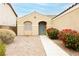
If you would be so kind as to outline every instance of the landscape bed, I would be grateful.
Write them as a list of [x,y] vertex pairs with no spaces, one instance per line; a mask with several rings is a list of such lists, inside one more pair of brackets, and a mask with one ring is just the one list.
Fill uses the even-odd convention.
[[71,56],[79,56],[79,52],[77,51],[72,50],[67,48],[64,46],[62,41],[60,40],[51,40],[54,42],[61,48]]

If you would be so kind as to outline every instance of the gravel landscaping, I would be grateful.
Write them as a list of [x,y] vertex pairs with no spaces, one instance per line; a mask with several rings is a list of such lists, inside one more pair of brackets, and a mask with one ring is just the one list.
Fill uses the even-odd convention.
[[51,40],[54,42],[66,52],[70,55],[73,56],[79,56],[79,52],[77,51],[72,50],[67,48],[64,46],[62,41],[60,40]]

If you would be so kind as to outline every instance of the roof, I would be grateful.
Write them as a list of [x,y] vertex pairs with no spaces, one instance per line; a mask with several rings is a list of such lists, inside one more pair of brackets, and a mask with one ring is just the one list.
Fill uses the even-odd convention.
[[46,17],[51,18],[55,17],[55,15],[45,15],[40,13],[36,11],[33,11],[28,14],[18,18],[22,18],[29,15],[34,14],[38,14]]
[[39,14],[44,16],[51,17],[51,18],[56,16],[54,15],[46,15],[36,11],[31,12],[34,13]]
[[46,15],[47,17],[51,17],[52,18],[56,16],[57,15]]
[[67,9],[62,12],[51,19],[54,19],[59,16],[66,12],[75,6],[79,4],[79,3],[76,3],[74,4]]
[[4,4],[8,4],[16,16],[17,17],[18,17],[11,4],[10,3],[6,3]]

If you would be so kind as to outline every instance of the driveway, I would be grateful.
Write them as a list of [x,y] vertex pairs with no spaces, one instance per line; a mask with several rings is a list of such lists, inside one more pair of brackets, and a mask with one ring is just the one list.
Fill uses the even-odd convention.
[[6,56],[45,56],[46,54],[42,44],[39,36],[18,36],[14,39],[15,41],[11,44],[7,45],[6,50]]

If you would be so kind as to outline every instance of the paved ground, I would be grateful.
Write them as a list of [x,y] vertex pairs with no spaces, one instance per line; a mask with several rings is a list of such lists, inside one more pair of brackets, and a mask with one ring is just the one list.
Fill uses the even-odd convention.
[[7,45],[6,49],[7,47],[6,51],[6,55],[9,56],[47,56],[45,55],[50,56],[69,56],[69,54],[67,53],[54,42],[51,40],[46,36],[42,35],[43,36],[18,36],[16,37],[14,42],[12,44],[8,45]]
[[6,50],[6,55],[9,56],[45,56],[46,55],[43,47],[39,36],[17,36],[15,39],[14,43],[13,43],[9,45],[7,45]]

